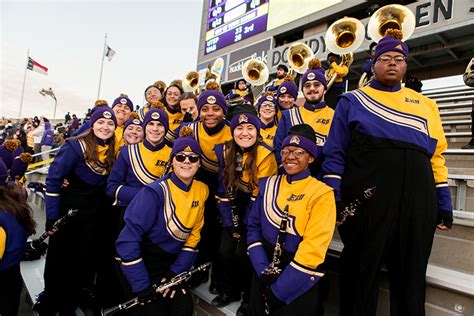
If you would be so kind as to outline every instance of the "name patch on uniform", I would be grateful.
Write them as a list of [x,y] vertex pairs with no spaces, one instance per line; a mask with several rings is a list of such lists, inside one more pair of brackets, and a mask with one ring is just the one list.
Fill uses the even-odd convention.
[[273,138],[274,140],[274,136],[269,134],[270,135],[267,135],[266,139],[272,140]]
[[318,119],[317,119],[316,123],[320,123],[321,124],[326,125],[330,123],[330,119],[326,119],[320,118]]
[[192,206],[190,207],[195,208],[199,206],[199,201],[193,201],[192,204]]
[[420,101],[415,99],[411,99],[407,97],[405,97],[405,102],[417,104],[421,103],[420,102]]
[[158,160],[155,165],[158,166],[164,166],[162,167],[166,166],[167,162],[162,160]]
[[173,122],[173,124],[179,124],[183,121],[179,119],[175,119]]
[[298,201],[303,199],[305,195],[306,194],[294,195],[296,194],[291,194],[289,198],[287,200],[291,202],[294,201]]

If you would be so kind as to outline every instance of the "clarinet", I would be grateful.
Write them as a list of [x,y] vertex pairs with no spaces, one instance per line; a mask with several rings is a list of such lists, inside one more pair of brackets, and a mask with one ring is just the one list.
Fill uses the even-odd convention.
[[[284,209],[275,246],[273,253],[272,261],[268,267],[262,272],[262,277],[266,276],[271,279],[276,279],[281,274],[282,270],[279,266],[281,262],[281,255],[282,255],[287,226],[288,226],[289,212],[289,207],[287,204]],[[265,312],[267,315],[270,314],[270,308],[267,302],[265,295],[264,294],[265,308]]]
[[[212,264],[209,262],[199,266],[196,268],[186,272],[184,272],[174,277],[169,281],[160,285],[154,284],[153,283],[152,287],[157,293],[163,291],[176,285],[178,285],[186,281],[194,274],[198,272],[204,271]],[[111,315],[123,310],[127,310],[137,305],[144,303],[139,297],[135,297],[125,302],[110,308],[101,310],[101,315],[103,316],[107,315]]]
[[[230,201],[231,205],[230,209],[231,211],[232,225],[234,230],[232,233],[233,237],[235,232],[236,235],[238,233],[239,225],[239,220],[240,222],[239,216],[237,212],[237,206],[235,203],[235,196],[233,192],[233,190],[229,190],[228,193],[228,197]],[[234,238],[240,239],[240,234],[238,238],[237,237],[237,236]]]
[[47,244],[43,242],[50,236],[56,233],[69,219],[77,214],[78,210],[76,209],[70,209],[66,215],[60,218],[54,223],[51,231],[44,231],[41,236],[37,239],[33,240],[27,244],[25,251],[24,260],[34,260],[38,259],[43,255],[47,248]]
[[341,217],[340,221],[336,222],[338,226],[343,224],[346,220],[348,216],[354,216],[359,207],[365,202],[372,198],[375,192],[376,187],[375,186],[365,190],[360,198],[356,198],[353,202],[350,203],[342,210],[340,215]]

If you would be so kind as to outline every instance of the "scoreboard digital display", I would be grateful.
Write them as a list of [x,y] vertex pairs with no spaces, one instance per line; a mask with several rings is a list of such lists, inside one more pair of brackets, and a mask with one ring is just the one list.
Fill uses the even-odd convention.
[[238,42],[244,39],[265,31],[267,26],[268,11],[269,5],[268,0],[209,0],[209,6],[207,22],[207,26],[205,55],[227,46]]

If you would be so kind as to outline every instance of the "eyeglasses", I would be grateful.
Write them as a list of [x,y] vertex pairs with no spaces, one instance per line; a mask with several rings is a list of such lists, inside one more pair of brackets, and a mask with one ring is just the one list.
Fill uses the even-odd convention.
[[385,56],[380,56],[377,60],[384,64],[387,64],[394,60],[396,64],[401,64],[407,61],[407,58],[404,56],[400,56],[400,55],[392,57],[393,56],[383,55]]
[[304,88],[308,88],[312,87],[317,88],[321,86],[322,84],[320,82],[316,81],[314,82],[306,82],[303,86]]
[[293,154],[294,157],[299,158],[303,157],[306,152],[305,150],[292,150],[292,151],[285,149],[284,149],[280,151],[280,153],[281,157],[285,158],[289,156],[291,154]]
[[275,105],[271,103],[263,103],[261,106],[262,109],[268,108],[269,109],[275,109]]
[[175,157],[177,161],[182,163],[183,162],[188,158],[188,159],[191,163],[195,163],[199,161],[199,155],[191,154],[187,155],[187,154],[178,153],[180,154],[176,154]]

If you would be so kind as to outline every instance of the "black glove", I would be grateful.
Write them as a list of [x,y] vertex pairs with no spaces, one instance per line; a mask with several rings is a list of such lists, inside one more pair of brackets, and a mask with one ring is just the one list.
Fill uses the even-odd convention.
[[45,230],[49,232],[50,231],[53,229],[53,226],[56,221],[55,219],[49,219],[51,220],[46,220],[45,229]]
[[450,229],[452,228],[453,220],[453,216],[452,212],[442,210],[438,210],[437,224],[442,224],[448,228]]
[[26,246],[24,255],[22,260],[26,261],[30,261],[37,260],[41,258],[41,256],[45,254],[48,247],[48,246],[49,245],[44,242],[39,242],[39,240],[35,240],[28,242]]
[[184,123],[188,122],[192,122],[193,121],[192,114],[190,112],[186,112],[183,118],[182,122]]
[[150,302],[156,299],[157,295],[156,291],[155,290],[152,286],[150,286],[142,290],[137,293],[137,297],[138,297],[141,303],[145,303]]
[[346,206],[346,204],[342,201],[336,201],[336,222],[340,222],[341,221],[343,217],[342,218],[342,213]]
[[279,309],[280,308],[285,305],[283,301],[276,297],[273,292],[269,286],[268,286],[263,289],[263,293],[265,297],[266,303],[267,303],[270,310],[270,313],[272,313]]
[[276,282],[279,276],[280,275],[267,273],[263,272],[261,276],[261,280],[263,284],[265,287],[269,287],[271,285]]
[[[181,292],[182,289],[187,289],[188,285],[187,286],[187,282],[180,282],[182,283],[173,286],[169,288],[170,292],[175,291],[177,292]],[[164,274],[163,279],[164,277],[164,281],[160,282],[163,283],[161,284],[169,282],[170,280],[176,276],[177,275],[173,272],[169,270],[167,270]]]

